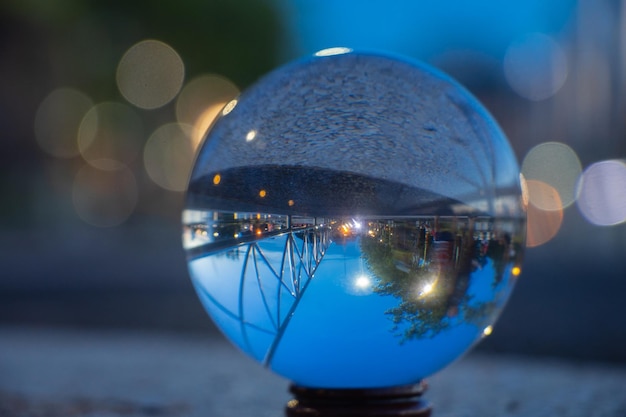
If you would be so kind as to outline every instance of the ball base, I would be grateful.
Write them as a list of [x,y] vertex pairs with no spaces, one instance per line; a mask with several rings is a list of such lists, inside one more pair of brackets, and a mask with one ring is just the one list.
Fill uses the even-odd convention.
[[425,381],[417,384],[396,387],[367,389],[337,389],[307,388],[291,384],[290,391],[295,397],[286,404],[286,417],[420,417],[427,417],[431,415],[432,407],[420,397],[427,387]]

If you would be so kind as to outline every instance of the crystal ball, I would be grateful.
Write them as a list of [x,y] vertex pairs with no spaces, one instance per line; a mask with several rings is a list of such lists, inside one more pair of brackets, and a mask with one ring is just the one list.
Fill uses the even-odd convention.
[[205,137],[192,170],[183,213],[183,241],[191,278],[199,299],[219,329],[242,351],[273,371],[304,387],[345,388],[387,387],[415,383],[445,367],[491,331],[492,326],[506,302],[518,276],[525,239],[525,217],[518,164],[504,133],[483,106],[464,88],[444,74],[420,62],[385,54],[331,49],[297,61],[271,72],[226,106]]

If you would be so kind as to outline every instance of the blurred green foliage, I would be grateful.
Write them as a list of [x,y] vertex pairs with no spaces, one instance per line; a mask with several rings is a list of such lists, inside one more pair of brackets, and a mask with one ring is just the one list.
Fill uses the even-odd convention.
[[[282,31],[278,17],[271,0],[183,0],[158,2],[142,0],[3,0],[0,4],[0,72],[0,129],[3,133],[0,144],[0,191],[7,203],[0,205],[0,223],[16,227],[29,225],[40,205],[38,201],[51,198],[48,167],[52,160],[39,149],[34,138],[33,125],[38,106],[51,91],[60,87],[76,88],[85,93],[96,103],[106,101],[124,101],[116,86],[116,70],[120,59],[129,48],[141,40],[156,39],[168,44],[176,50],[185,64],[185,81],[201,74],[212,73],[223,75],[243,89],[277,65]],[[140,112],[148,131],[174,119],[173,104],[158,109]],[[78,162],[70,161],[63,168],[65,178],[71,178]]]
[[[180,54],[186,66],[187,79],[204,72],[220,73],[233,80],[240,88],[244,88],[277,65],[277,51],[281,30],[277,16],[270,2],[255,0],[187,0],[160,2],[144,0],[96,0],[92,1],[70,0],[10,0],[0,5],[0,11],[5,17],[22,23],[22,30],[37,33],[45,46],[41,50],[32,52],[47,54],[53,62],[50,68],[61,81],[75,81],[90,94],[107,96],[115,92],[114,74],[119,59],[130,46],[143,39],[157,39],[169,44]],[[40,74],[45,77],[46,68],[39,68]]]

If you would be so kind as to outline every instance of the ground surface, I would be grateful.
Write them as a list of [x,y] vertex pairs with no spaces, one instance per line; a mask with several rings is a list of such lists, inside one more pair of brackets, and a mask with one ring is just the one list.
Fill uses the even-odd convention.
[[[270,373],[242,355],[219,336],[212,334],[204,336],[186,334],[42,329],[17,327],[0,327],[0,417],[144,416],[203,417],[282,417],[284,403],[290,398],[287,392],[288,382]],[[626,415],[626,368],[622,365],[584,364],[519,356],[499,356],[480,353],[466,356],[430,380],[426,396],[435,406],[434,417],[488,417],[492,416],[539,417],[622,417]]]

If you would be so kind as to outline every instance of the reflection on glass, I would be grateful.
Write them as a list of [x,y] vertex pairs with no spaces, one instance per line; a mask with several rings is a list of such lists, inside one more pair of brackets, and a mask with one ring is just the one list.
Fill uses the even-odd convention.
[[[209,174],[191,183],[188,208],[184,213],[183,244],[187,251],[192,279],[203,303],[223,332],[246,353],[277,372],[309,386],[360,386],[397,385],[430,375],[462,353],[477,340],[490,333],[490,327],[509,296],[513,283],[510,278],[518,274],[523,244],[523,222],[517,218],[494,217],[425,191],[404,189],[404,194],[416,215],[334,215],[326,209],[346,213],[344,205],[367,200],[379,196],[381,190],[393,191],[393,183],[336,171],[303,170],[286,167],[255,167]],[[288,183],[301,184],[306,176],[309,182],[306,195],[300,195],[299,203],[309,211],[318,204],[317,216],[298,214],[287,195],[291,191]],[[340,195],[348,198],[332,199],[323,180],[330,177],[338,183],[362,185],[359,189],[347,188]],[[242,195],[250,195],[248,200],[279,209],[281,214],[245,210],[251,208]],[[263,197],[252,177],[267,182],[271,172],[278,172],[270,183],[276,185]],[[224,203],[243,209],[237,212],[217,209]],[[363,207],[355,207],[355,213],[364,212]]]
[[503,134],[487,113],[467,92],[448,78],[420,64],[384,56],[346,51],[296,62],[275,71],[226,106],[204,140],[191,175],[183,218],[183,241],[187,254],[190,274],[200,299],[219,328],[243,351],[277,373],[302,386],[332,388],[371,388],[415,383],[452,362],[485,334],[506,302],[519,271],[525,226],[520,200],[519,169]]

